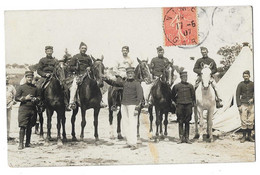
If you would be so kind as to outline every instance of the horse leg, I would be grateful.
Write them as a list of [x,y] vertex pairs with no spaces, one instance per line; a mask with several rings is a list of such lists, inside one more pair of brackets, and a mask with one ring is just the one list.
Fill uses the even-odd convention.
[[57,113],[57,145],[60,146],[62,145],[61,136],[60,132],[61,126],[61,114],[59,110]]
[[211,110],[208,110],[207,119],[207,133],[209,136],[208,141],[211,142],[213,141],[212,127],[213,125],[212,119],[213,115],[213,109],[209,109]]
[[164,139],[163,131],[162,127],[163,113],[161,110],[160,112],[159,118],[160,124],[159,123],[160,129],[160,135],[161,139]]
[[158,107],[155,107],[156,117],[156,131],[155,142],[159,142],[158,141],[159,132],[158,131],[160,123],[160,114],[158,109],[156,108]]
[[95,130],[94,128],[94,136],[96,141],[99,141],[98,134],[98,115],[100,111],[100,108],[95,108],[94,111],[94,122],[93,122]]
[[120,109],[117,115],[117,129],[118,139],[121,139],[119,140],[123,139],[122,135],[121,134],[121,122],[122,116],[121,109]]
[[203,113],[203,109],[199,109],[199,114],[198,112],[199,117],[198,115],[199,121],[199,131],[200,135],[199,139],[202,140],[203,140],[203,136],[205,128],[204,118]]
[[54,111],[49,109],[46,109],[47,117],[47,139],[46,137],[47,141],[50,141],[51,139],[51,131],[52,123],[51,125],[52,116]]
[[61,114],[62,114],[61,117],[62,128],[63,132],[62,130],[63,141],[66,142],[67,140],[65,127],[66,119],[65,113],[65,109],[64,109]]
[[82,119],[81,124],[81,131],[80,138],[83,142],[84,134],[84,129],[86,125],[86,120],[85,116],[86,114],[86,110],[81,108]]
[[44,135],[43,130],[43,113],[41,112],[37,114],[39,115],[40,128],[40,138],[43,138],[43,133]]
[[200,136],[199,132],[198,131],[198,108],[196,104],[194,107],[194,112],[195,126],[195,134],[194,139],[198,139]]
[[110,139],[115,139],[114,135],[113,120],[113,110],[112,112],[111,107],[109,104],[109,110],[108,108],[109,112],[109,118],[110,132],[109,130]]
[[154,106],[150,105],[148,107],[149,116],[150,122],[150,127],[149,132],[152,133],[153,131],[152,125],[153,121],[153,107]]
[[168,132],[167,132],[168,118],[168,111],[167,113],[166,111],[165,116],[164,122],[165,130],[164,134],[166,137],[165,141],[169,141],[168,137],[167,139]]
[[75,124],[76,116],[78,112],[78,108],[79,110],[78,105],[73,111],[71,118],[72,130],[71,134],[72,136],[72,141],[77,141],[77,139],[75,135],[76,135],[75,132]]

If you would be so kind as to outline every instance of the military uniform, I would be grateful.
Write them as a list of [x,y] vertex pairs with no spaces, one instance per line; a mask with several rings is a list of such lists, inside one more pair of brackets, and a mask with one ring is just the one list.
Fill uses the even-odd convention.
[[[236,92],[236,99],[237,105],[239,108],[240,115],[241,121],[241,128],[243,131],[243,136],[245,141],[245,133],[247,129],[248,132],[248,136],[251,142],[253,140],[251,136],[251,131],[254,127],[254,122],[255,118],[254,113],[254,82],[250,81],[243,81],[238,84]],[[240,141],[243,142],[245,142],[244,141]],[[249,75],[249,70],[248,73]]]
[[92,60],[90,56],[86,54],[82,54],[80,53],[75,55],[74,55],[69,63],[69,68],[71,71],[75,71],[77,75],[82,75],[87,72],[87,68],[92,66]]
[[[206,65],[211,65],[209,64],[213,65],[210,67],[211,71],[211,75],[215,75],[213,74],[217,73],[217,66],[214,60],[212,59],[207,56],[205,57],[199,58],[196,62],[194,66],[193,71],[198,75],[197,79],[195,83],[195,91],[199,85],[199,84],[201,81],[201,77],[202,63]],[[219,108],[223,107],[223,104],[222,106],[221,101],[222,101],[218,93],[217,86],[216,88],[216,83],[213,77],[211,79],[211,84],[213,89],[215,93],[216,99],[216,107]],[[208,49],[204,47],[201,47],[201,50],[205,50],[208,51]]]
[[[105,81],[110,85],[118,87],[123,87],[123,97],[121,102],[122,122],[122,130],[125,136],[127,141],[127,145],[134,147],[136,146],[137,142],[137,116],[135,116],[135,110],[136,106],[141,104],[143,97],[143,90],[141,86],[140,82],[136,81],[133,79],[126,79],[125,81],[119,82],[111,80],[103,80]],[[126,69],[127,73],[129,71],[134,71],[134,67],[130,67]]]
[[53,57],[44,57],[40,59],[38,66],[37,72],[41,77],[46,78],[47,78],[46,75],[46,74],[51,73],[53,73],[54,69],[56,66],[57,65],[59,64],[59,61]]
[[167,58],[163,57],[154,57],[151,61],[150,66],[151,64],[151,72],[153,76],[157,76],[158,77],[162,75],[164,70],[165,70],[166,66],[169,64],[169,60]]
[[[188,142],[189,136],[189,123],[191,119],[192,113],[192,107],[194,106],[195,102],[195,91],[193,85],[187,82],[181,82],[173,86],[172,93],[172,100],[177,104],[176,109],[177,120],[179,124],[179,134],[181,142]],[[188,74],[185,72],[181,72],[180,75],[183,76]],[[183,132],[183,124],[185,124],[185,132]]]
[[[28,147],[30,146],[31,130],[31,129],[36,123],[37,116],[36,105],[39,101],[39,92],[35,85],[34,85],[30,83],[26,83],[24,84],[19,86],[17,90],[17,92],[15,98],[16,101],[21,102],[19,107],[18,114],[18,123],[20,128],[19,137],[19,149],[23,149],[23,144],[25,132],[26,129],[26,142],[25,146]],[[33,72],[31,71],[26,71],[25,76],[32,76],[33,78]],[[32,99],[27,101],[26,97],[27,95],[31,95]]]

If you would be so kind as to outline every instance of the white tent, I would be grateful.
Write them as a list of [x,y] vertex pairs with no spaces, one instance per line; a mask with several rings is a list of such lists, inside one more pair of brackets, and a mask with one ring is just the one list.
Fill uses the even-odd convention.
[[[242,75],[245,70],[249,70],[251,74],[251,80],[253,80],[253,56],[252,52],[249,47],[245,46],[247,47],[243,47],[240,53],[233,64],[232,65],[226,73],[217,84],[218,91],[223,101],[223,108],[216,110],[216,111],[213,118],[213,128],[221,131],[226,132],[232,131],[239,128],[241,126],[240,117],[237,106],[236,101],[236,90],[237,86],[243,79]],[[231,106],[232,102],[233,100],[233,105]]]

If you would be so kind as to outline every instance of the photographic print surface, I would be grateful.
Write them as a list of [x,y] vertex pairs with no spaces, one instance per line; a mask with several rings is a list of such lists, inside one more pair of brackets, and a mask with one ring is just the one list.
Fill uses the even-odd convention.
[[6,78],[8,163],[10,167],[82,166],[95,165],[166,164],[199,163],[255,162],[255,156],[253,41],[252,6],[223,6],[221,7],[174,7],[123,9],[50,10],[24,11],[5,11]]

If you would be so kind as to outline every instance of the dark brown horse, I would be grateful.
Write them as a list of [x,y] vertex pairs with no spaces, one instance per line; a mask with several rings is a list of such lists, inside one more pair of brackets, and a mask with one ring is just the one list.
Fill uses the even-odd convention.
[[81,123],[81,132],[80,137],[82,141],[84,137],[84,129],[86,125],[86,110],[93,108],[94,110],[94,136],[97,142],[99,140],[98,135],[98,116],[101,108],[100,103],[102,99],[102,95],[100,89],[103,85],[102,77],[104,73],[103,57],[103,55],[101,59],[96,59],[92,57],[93,62],[93,66],[91,68],[91,72],[87,72],[84,76],[83,80],[78,86],[78,94],[79,100],[76,105],[76,107],[73,111],[71,119],[72,127],[72,140],[74,141],[78,139],[76,139],[75,128],[75,122],[79,107],[80,107],[81,111],[82,120]]
[[[158,77],[155,81],[153,86],[152,86],[150,94],[152,98],[152,105],[149,105],[148,109],[150,118],[150,132],[152,132],[153,131],[152,126],[153,119],[153,115],[152,110],[154,105],[155,109],[156,117],[156,131],[155,142],[157,142],[159,138],[159,133],[160,131],[161,138],[164,139],[168,134],[167,130],[168,120],[168,113],[172,111],[174,111],[171,99],[171,91],[170,87],[172,82],[170,77],[167,76],[173,76],[172,64],[168,64],[165,68],[161,77]],[[163,114],[164,116],[164,122],[165,130],[163,134],[162,128]]]
[[[46,140],[48,143],[51,139],[51,129],[52,123],[51,123],[54,110],[57,114],[57,138],[58,144],[62,144],[61,135],[60,130],[62,125],[62,131],[63,141],[67,140],[66,136],[65,125],[66,120],[65,115],[65,105],[64,100],[63,85],[62,83],[65,77],[64,75],[64,71],[62,65],[62,63],[59,63],[55,68],[53,73],[52,75],[49,79],[47,84],[45,85],[46,87],[43,92],[44,102],[46,107],[47,123],[47,135]],[[39,113],[41,127],[40,128],[40,136],[43,136],[43,130],[42,126],[43,120],[42,113]]]

